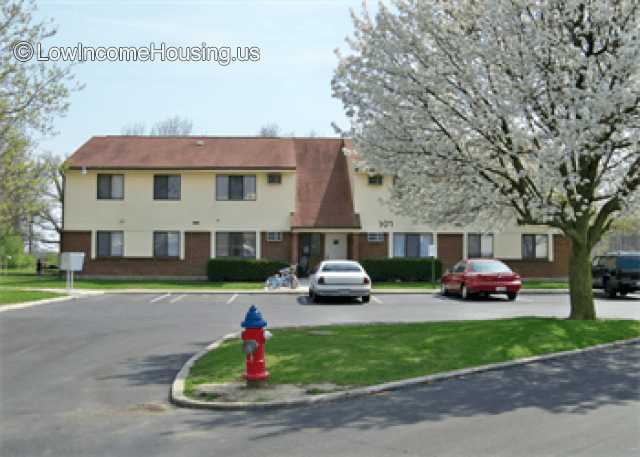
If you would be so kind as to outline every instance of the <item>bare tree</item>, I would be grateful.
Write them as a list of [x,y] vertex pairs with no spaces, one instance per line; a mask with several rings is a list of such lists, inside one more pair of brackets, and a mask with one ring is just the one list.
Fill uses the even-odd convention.
[[38,166],[41,175],[44,179],[41,186],[39,210],[33,219],[35,225],[37,229],[35,237],[38,242],[49,244],[59,244],[62,233],[62,209],[64,202],[63,186],[64,168],[62,158],[49,153],[43,155],[39,161]]
[[121,130],[121,135],[128,135],[132,136],[139,135],[144,135],[146,131],[146,127],[145,123],[141,122],[134,122],[125,125]]
[[276,137],[280,136],[281,130],[278,124],[276,123],[269,123],[264,125],[260,128],[260,129],[258,133],[259,136],[266,137]]
[[192,131],[193,123],[190,119],[181,117],[176,115],[157,122],[153,126],[151,129],[150,135],[157,136],[186,136],[190,135]]

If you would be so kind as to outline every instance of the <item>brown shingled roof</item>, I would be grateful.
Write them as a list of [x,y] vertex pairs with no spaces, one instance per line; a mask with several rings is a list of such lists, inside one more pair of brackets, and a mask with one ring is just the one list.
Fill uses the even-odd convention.
[[342,150],[347,140],[336,138],[274,138],[252,137],[192,137],[114,136],[95,136],[79,148],[66,162],[69,167],[77,169],[82,167],[97,169],[173,169],[177,170],[202,169],[296,169],[296,181],[295,211],[291,216],[291,228],[360,228],[360,220],[354,209],[347,161]]
[[291,228],[360,228],[359,216],[354,212],[353,201],[347,161],[343,151],[344,141],[340,139],[308,139],[296,142],[296,210],[291,219]]
[[133,169],[295,169],[295,152],[294,139],[270,138],[198,137],[193,136],[183,137],[122,136],[97,136],[92,138],[79,148],[65,163],[72,168]]

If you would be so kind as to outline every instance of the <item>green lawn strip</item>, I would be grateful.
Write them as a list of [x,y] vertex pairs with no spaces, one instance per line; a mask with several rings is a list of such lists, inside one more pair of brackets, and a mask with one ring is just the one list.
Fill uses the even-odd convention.
[[423,282],[379,282],[375,281],[372,286],[375,289],[439,289],[440,286],[439,283]]
[[[262,282],[222,282],[166,280],[131,280],[109,279],[76,279],[73,286],[78,289],[231,289],[254,290],[263,289],[264,285]],[[37,276],[33,274],[15,274],[11,273],[7,275],[0,275],[0,288],[65,288],[65,279],[52,275]]]
[[526,289],[568,289],[569,287],[568,282],[551,281],[527,280],[523,280],[523,288]]
[[0,306],[4,305],[20,303],[58,297],[64,296],[64,294],[51,292],[31,291],[22,290],[16,289],[0,288]]
[[[333,326],[299,329],[272,330],[274,337],[267,342],[267,362],[271,384],[296,384],[331,383],[343,386],[365,386],[486,364],[507,361],[536,355],[580,348],[640,336],[640,321],[623,320],[575,321],[547,318],[516,318],[500,320]],[[240,380],[245,368],[240,340],[234,339],[196,361],[185,384],[185,394],[192,394],[194,385],[205,383],[220,383]]]

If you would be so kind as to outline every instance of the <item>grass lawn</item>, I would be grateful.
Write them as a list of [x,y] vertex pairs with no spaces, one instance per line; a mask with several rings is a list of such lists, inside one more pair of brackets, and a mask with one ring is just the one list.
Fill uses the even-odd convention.
[[0,306],[5,305],[25,302],[59,297],[63,296],[64,294],[50,292],[28,291],[16,289],[0,288]]
[[[518,318],[500,320],[333,326],[285,330],[272,330],[274,337],[267,342],[267,364],[272,384],[296,384],[329,383],[346,386],[363,386],[536,355],[585,347],[607,342],[640,336],[640,321],[623,320],[575,321],[547,318]],[[194,384],[237,381],[245,371],[240,339],[229,341],[203,357],[193,366],[184,391],[190,395]]]
[[373,282],[373,288],[376,289],[414,289],[440,289],[440,283],[422,282],[377,282]]
[[[143,289],[165,289],[169,288],[182,289],[193,289],[197,288],[210,289],[262,289],[265,285],[261,282],[228,282],[222,283],[202,281],[158,280],[148,280],[144,279],[136,280],[104,279],[76,279],[73,286],[78,289],[124,289],[128,288]],[[40,277],[32,273],[17,273],[11,272],[5,275],[0,275],[0,288],[65,288],[65,278],[49,274]]]
[[528,280],[523,280],[523,288],[526,289],[568,289],[570,285],[566,282],[550,281]]

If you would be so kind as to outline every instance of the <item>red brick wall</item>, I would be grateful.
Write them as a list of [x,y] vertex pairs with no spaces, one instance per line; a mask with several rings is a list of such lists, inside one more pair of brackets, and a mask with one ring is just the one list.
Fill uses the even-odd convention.
[[211,253],[210,232],[185,232],[185,259],[165,259],[141,257],[103,258],[91,259],[91,232],[65,231],[62,238],[62,251],[85,251],[85,261],[82,275],[131,276],[206,276],[206,265]]
[[443,265],[443,270],[451,267],[463,258],[464,253],[463,242],[464,234],[438,234],[437,239],[438,257],[441,261]]
[[387,232],[384,235],[384,242],[368,242],[367,233],[354,233],[352,236],[352,243],[358,243],[358,249],[359,259],[380,258],[388,257],[388,247],[389,240]]
[[266,232],[261,232],[261,257],[270,260],[277,260],[286,262],[290,262],[292,253],[291,254],[292,246],[292,234],[289,232],[283,232],[282,237],[282,241],[278,242],[271,242],[267,241],[267,236]]
[[568,277],[568,263],[571,250],[571,243],[569,239],[562,235],[553,235],[553,261],[541,260],[523,260],[501,259],[524,278],[563,278]]

